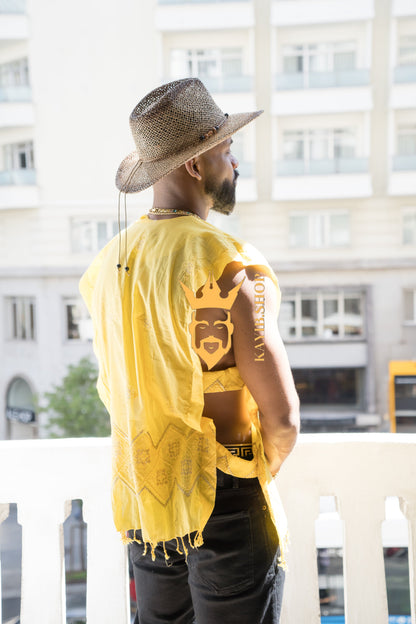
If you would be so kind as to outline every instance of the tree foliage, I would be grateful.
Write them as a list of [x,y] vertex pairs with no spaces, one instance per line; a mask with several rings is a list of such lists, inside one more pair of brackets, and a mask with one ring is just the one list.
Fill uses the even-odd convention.
[[54,387],[53,391],[44,394],[45,404],[41,411],[49,413],[49,420],[46,427],[52,437],[101,437],[110,435],[110,421],[108,413],[98,396],[96,385],[98,372],[96,367],[89,357],[84,357],[75,365],[69,365],[67,374],[62,380],[61,384]]

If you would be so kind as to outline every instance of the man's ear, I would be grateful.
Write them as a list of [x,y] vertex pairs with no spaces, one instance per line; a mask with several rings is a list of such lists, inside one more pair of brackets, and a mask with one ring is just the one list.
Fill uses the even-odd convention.
[[190,160],[185,162],[185,167],[190,176],[197,179],[199,181],[203,180],[200,171],[199,160],[198,158],[194,158]]

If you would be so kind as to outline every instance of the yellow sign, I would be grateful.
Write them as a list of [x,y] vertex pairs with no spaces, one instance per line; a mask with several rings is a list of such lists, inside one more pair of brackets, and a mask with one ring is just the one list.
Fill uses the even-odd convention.
[[[405,397],[406,406],[411,408],[414,403],[414,410],[416,414],[416,361],[412,360],[410,361],[389,361],[389,411],[391,432],[397,432],[397,426],[396,416],[397,406],[397,396],[396,398],[398,383],[399,381],[404,382],[409,386],[408,390],[412,390],[411,394],[415,394],[413,401],[408,391],[409,397]],[[413,390],[409,387],[412,386]]]

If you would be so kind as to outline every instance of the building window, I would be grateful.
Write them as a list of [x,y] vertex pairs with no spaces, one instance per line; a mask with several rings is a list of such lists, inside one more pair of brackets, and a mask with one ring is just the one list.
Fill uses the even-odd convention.
[[305,86],[308,86],[309,75],[318,72],[332,72],[350,70],[356,68],[356,43],[353,41],[340,42],[305,44],[285,46],[283,49],[283,71],[288,74],[299,73],[303,74],[305,78]]
[[416,155],[416,123],[411,125],[402,125],[398,127],[397,142],[397,154],[401,156],[411,156]]
[[398,60],[397,64],[400,66],[416,66],[416,35],[408,35],[399,37],[398,50]]
[[306,213],[294,212],[289,215],[289,243],[290,247],[307,248],[339,247],[349,245],[350,241],[350,224],[349,213],[344,211],[327,212],[318,212]]
[[65,315],[65,319],[66,323],[65,328],[65,338],[68,340],[88,340],[93,338],[92,333],[92,322],[86,306],[80,298],[64,299]]
[[403,225],[403,245],[416,245],[416,208],[404,208],[403,211],[403,219],[402,223]]
[[95,252],[100,250],[114,236],[118,233],[118,225],[117,221],[111,220],[100,221],[73,219],[71,223],[71,244],[72,252],[76,253],[85,252]]
[[399,125],[397,129],[397,139],[396,154],[393,158],[393,169],[398,171],[402,170],[407,171],[416,169],[416,124],[411,124],[407,125]]
[[346,340],[364,338],[364,310],[365,296],[362,292],[341,290],[337,292],[329,292],[320,291],[316,292],[298,291],[292,295],[288,294],[283,297],[279,319],[279,326],[283,339],[288,341],[321,340]]
[[324,128],[326,129],[286,131],[283,135],[283,154],[285,159],[298,159],[303,160],[307,163],[312,160],[317,161],[325,159],[350,158],[355,156],[356,148],[356,135],[354,130],[350,128]]
[[243,72],[243,52],[242,48],[233,48],[228,48],[186,49],[171,49],[171,64],[170,69],[172,78],[175,79],[186,77],[198,77],[202,80],[218,77],[240,76]]
[[412,289],[408,289],[404,290],[404,320],[406,324],[416,324],[416,288]]
[[324,128],[314,130],[304,129],[284,131],[283,136],[283,147],[282,151],[283,159],[279,164],[278,175],[297,175],[347,173],[361,172],[367,170],[368,164],[366,159],[357,157],[357,142],[356,131],[352,128]]
[[4,155],[5,169],[9,171],[11,170],[34,169],[34,158],[33,141],[27,141],[27,142],[5,145],[4,148]]
[[14,87],[17,86],[29,86],[29,71],[27,58],[23,58],[12,62],[6,63],[0,65],[0,88]]
[[294,369],[293,372],[295,383],[303,407],[328,406],[350,406],[359,407],[362,401],[363,373],[363,369],[347,368],[310,368],[306,369]]
[[243,48],[237,47],[229,47],[225,48],[172,49],[170,55],[170,79],[176,79],[187,77],[197,77],[201,79],[209,90],[213,92],[230,92],[237,91],[244,92],[252,90],[252,80],[251,76],[246,75],[243,69]]
[[12,340],[35,340],[36,336],[35,300],[33,297],[7,297],[6,300],[8,323],[8,338]]

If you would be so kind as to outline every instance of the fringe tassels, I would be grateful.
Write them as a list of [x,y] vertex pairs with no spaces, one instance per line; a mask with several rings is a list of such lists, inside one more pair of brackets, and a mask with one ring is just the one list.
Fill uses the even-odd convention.
[[[185,537],[180,536],[173,539],[175,540],[163,540],[157,543],[146,540],[141,540],[134,537],[129,537],[128,532],[121,531],[120,533],[121,539],[123,544],[127,545],[135,542],[143,546],[143,556],[145,556],[150,548],[150,554],[152,558],[153,562],[156,557],[156,549],[159,545],[163,548],[164,556],[167,562],[170,558],[166,548],[166,543],[169,541],[176,541],[176,552],[185,556],[185,560],[187,560],[189,552],[188,548],[185,542],[186,539],[191,549],[196,549],[204,544],[204,542],[201,530],[197,530],[194,535],[188,533]],[[135,531],[131,531],[134,535],[135,535]]]

